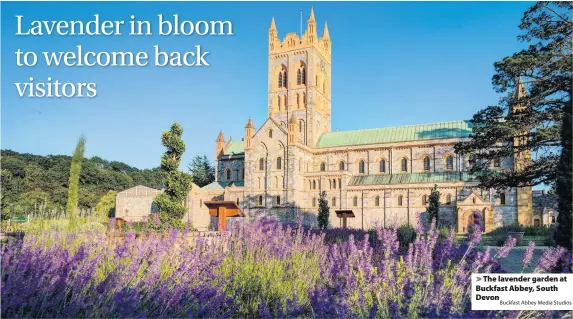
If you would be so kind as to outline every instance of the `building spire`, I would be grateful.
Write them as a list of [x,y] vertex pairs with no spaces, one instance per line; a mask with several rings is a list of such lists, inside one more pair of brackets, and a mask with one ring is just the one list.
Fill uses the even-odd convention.
[[324,26],[322,38],[325,39],[330,40],[329,32],[327,22],[325,22],[325,26]]
[[275,31],[277,30],[276,27],[274,16],[272,17],[271,26],[269,30],[273,30]]
[[307,21],[311,22],[310,21],[314,22],[315,21],[315,17],[313,7],[311,7],[310,16],[309,20]]
[[254,128],[254,125],[253,125],[251,117],[249,117],[247,124],[245,127],[246,128]]
[[219,142],[225,142],[225,138],[224,138],[222,130],[221,129],[219,133],[216,141]]
[[520,76],[517,81],[516,88],[514,95],[515,99],[517,100],[525,96],[526,93],[522,78],[521,76]]

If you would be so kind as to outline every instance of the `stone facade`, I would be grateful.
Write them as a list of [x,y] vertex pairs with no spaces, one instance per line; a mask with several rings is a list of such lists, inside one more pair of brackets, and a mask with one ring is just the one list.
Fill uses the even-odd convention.
[[[269,33],[267,120],[257,129],[250,118],[246,123],[244,138],[240,141],[226,141],[221,131],[216,141],[216,181],[198,190],[194,200],[200,204],[189,211],[194,220],[208,211],[200,201],[211,200],[236,200],[249,219],[272,215],[283,221],[296,221],[300,219],[311,225],[316,223],[319,193],[325,191],[331,208],[330,225],[336,227],[342,225],[333,210],[348,209],[354,211],[355,217],[348,220],[348,227],[369,228],[377,224],[387,226],[414,223],[416,215],[426,211],[427,200],[434,185],[438,186],[441,196],[440,221],[453,226],[462,233],[477,224],[487,231],[500,226],[515,223],[529,224],[533,223],[531,187],[499,191],[476,188],[477,184],[469,173],[470,166],[469,157],[454,153],[454,144],[467,138],[471,132],[471,123],[463,121],[341,132],[331,132],[331,41],[328,28],[325,23],[322,36],[318,37],[314,12],[311,11],[306,30],[301,36],[289,32],[281,42],[273,17]],[[520,164],[531,155],[524,152],[518,159],[504,158],[491,163],[493,170],[520,169]],[[212,221],[203,221],[195,226],[200,229],[213,229]]]
[[[256,130],[250,118],[245,127],[245,137],[241,142],[225,141],[222,131],[217,139],[217,181],[207,187],[213,196],[226,200],[238,200],[249,218],[272,215],[282,220],[294,221],[301,217],[308,224],[316,223],[319,193],[325,191],[332,210],[352,209],[356,217],[348,221],[349,227],[369,228],[377,224],[388,225],[413,224],[416,215],[426,211],[427,200],[433,187],[437,185],[442,195],[441,199],[440,220],[456,227],[460,233],[467,231],[468,225],[478,223],[488,230],[507,224],[518,222],[532,224],[531,188],[507,189],[502,192],[476,188],[477,183],[469,176],[470,160],[455,153],[453,147],[455,143],[467,137],[471,131],[470,123],[464,121],[347,132],[331,132],[331,41],[326,23],[322,36],[318,37],[314,12],[311,11],[306,30],[301,36],[290,32],[281,42],[274,19],[269,30],[268,93],[267,120]],[[491,164],[496,170],[516,169],[514,158],[504,158]],[[341,222],[332,211],[330,222],[331,226],[339,226]]]

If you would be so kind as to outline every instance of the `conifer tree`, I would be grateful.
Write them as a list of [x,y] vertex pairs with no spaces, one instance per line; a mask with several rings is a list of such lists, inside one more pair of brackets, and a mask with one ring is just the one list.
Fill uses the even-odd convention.
[[440,197],[440,193],[437,189],[437,185],[436,183],[429,197],[429,203],[427,211],[429,216],[429,220],[430,224],[434,219],[436,223],[436,225],[438,225],[439,217]]
[[79,139],[76,145],[71,161],[69,182],[68,191],[68,196],[66,204],[66,212],[69,218],[69,227],[70,231],[76,231],[78,226],[77,213],[78,201],[79,185],[79,181],[81,170],[85,149],[85,145],[86,141],[84,136],[82,135]]
[[182,156],[185,151],[185,144],[182,139],[183,129],[178,123],[173,123],[169,131],[162,133],[162,144],[168,149],[163,155],[161,161],[161,168],[165,187],[164,191],[155,197],[154,201],[159,212],[159,219],[162,225],[166,225],[178,229],[184,229],[185,225],[182,220],[185,214],[186,210],[183,202],[186,198],[192,183],[192,177],[186,173],[178,170]]
[[325,191],[322,191],[319,198],[319,202],[318,221],[318,225],[320,229],[326,229],[328,225],[330,211],[328,210],[330,209],[327,198],[325,197],[327,196]]
[[192,162],[188,166],[188,168],[191,173],[193,177],[193,181],[197,186],[202,187],[207,185],[215,181],[215,168],[211,165],[206,156],[200,156],[198,155],[193,158]]
[[[479,186],[485,188],[527,187],[538,185],[554,184],[559,200],[558,230],[554,234],[558,245],[571,248],[572,228],[572,212],[571,199],[572,183],[571,164],[572,160],[571,145],[571,101],[573,77],[573,21],[572,17],[573,2],[536,2],[524,14],[519,28],[525,32],[517,38],[528,43],[528,47],[493,64],[496,72],[492,81],[497,92],[506,93],[498,105],[488,107],[476,113],[471,121],[474,125],[470,140],[456,145],[456,153],[472,156],[472,172],[477,173]],[[519,157],[520,153],[531,151],[532,159],[524,162],[522,169],[504,170],[498,171],[490,169],[490,163],[497,159]],[[513,138],[519,138],[526,143],[514,143]]]

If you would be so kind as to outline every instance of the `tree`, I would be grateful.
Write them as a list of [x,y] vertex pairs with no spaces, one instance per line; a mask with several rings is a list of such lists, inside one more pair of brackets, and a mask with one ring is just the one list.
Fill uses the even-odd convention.
[[202,187],[207,185],[215,181],[215,169],[209,162],[206,156],[202,157],[198,155],[193,158],[192,162],[187,166],[193,177],[193,181],[197,186]]
[[1,169],[0,191],[0,195],[1,197],[0,202],[1,208],[0,206],[1,212],[1,220],[4,220],[9,218],[9,211],[8,211],[6,199],[7,199],[7,194],[6,189],[12,178],[12,176],[11,172],[5,169]]
[[115,201],[117,193],[116,191],[110,191],[101,198],[96,206],[96,211],[99,217],[104,221],[111,217],[115,217]]
[[429,197],[429,203],[427,211],[429,216],[429,220],[431,223],[434,219],[435,221],[437,226],[439,219],[440,195],[440,193],[437,188],[437,184],[436,183]]
[[[18,205],[25,212],[34,211],[34,204],[23,200],[21,195],[38,189],[48,193],[50,215],[55,210],[60,212],[65,210],[67,202],[71,160],[71,156],[59,155],[50,155],[44,156],[14,152],[10,150],[1,150],[2,166],[1,200],[2,212],[6,215]],[[83,158],[79,181],[78,209],[87,209],[96,207],[99,199],[109,191],[120,191],[137,185],[152,186],[162,185],[162,180],[159,167],[151,169],[140,170],[134,167],[104,160],[99,157],[95,156],[89,159]],[[116,171],[113,166],[126,166],[125,172]]]
[[330,212],[329,211],[330,208],[327,200],[326,197],[327,196],[325,190],[320,193],[319,199],[318,220],[318,225],[320,229],[326,229],[328,225],[329,217]]
[[68,190],[68,196],[66,204],[66,212],[70,220],[70,230],[74,232],[77,228],[77,208],[78,204],[79,182],[80,175],[82,163],[83,158],[85,149],[85,137],[82,135],[79,139],[76,145],[72,159],[70,169],[70,174]]
[[[496,72],[492,81],[497,92],[506,93],[500,100],[499,105],[489,107],[476,113],[471,121],[474,125],[470,140],[456,145],[456,152],[463,154],[468,154],[473,158],[471,171],[478,174],[477,178],[481,187],[488,188],[523,187],[555,183],[559,199],[559,215],[563,232],[556,231],[556,238],[567,237],[567,243],[557,240],[562,246],[571,247],[571,160],[571,105],[573,66],[571,57],[573,50],[573,25],[572,16],[573,4],[569,2],[537,2],[525,12],[519,27],[526,32],[517,38],[530,44],[527,48],[494,64]],[[520,169],[496,172],[488,168],[492,160],[504,158],[517,158],[528,151],[533,154],[532,158],[525,161],[519,160]],[[513,143],[520,140],[524,142]]]
[[154,200],[159,211],[159,218],[161,223],[177,229],[183,229],[185,225],[183,224],[182,219],[185,215],[186,209],[182,203],[185,199],[192,184],[192,176],[184,172],[178,170],[182,156],[185,151],[185,144],[182,139],[183,129],[178,123],[173,123],[169,131],[162,133],[162,144],[168,149],[163,155],[161,161],[161,170],[163,174],[165,188],[163,192],[156,196]]

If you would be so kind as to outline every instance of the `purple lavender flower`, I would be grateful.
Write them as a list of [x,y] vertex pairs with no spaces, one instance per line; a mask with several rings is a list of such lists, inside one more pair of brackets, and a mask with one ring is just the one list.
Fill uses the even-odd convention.
[[522,272],[525,270],[532,260],[535,247],[535,243],[534,241],[530,241],[526,250],[524,254],[522,265]]
[[500,248],[497,253],[497,257],[500,258],[506,258],[509,253],[515,246],[517,241],[515,237],[509,236],[506,240],[503,247]]

